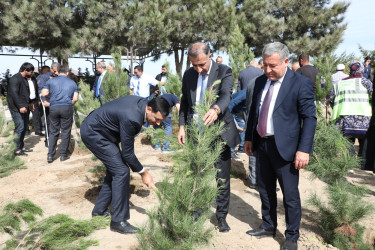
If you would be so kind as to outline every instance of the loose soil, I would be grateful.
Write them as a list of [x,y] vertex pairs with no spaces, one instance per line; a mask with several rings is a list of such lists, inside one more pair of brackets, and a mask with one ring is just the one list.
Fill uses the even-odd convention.
[[[47,163],[47,149],[44,145],[44,138],[32,135],[25,139],[26,145],[34,150],[28,156],[23,158],[27,169],[18,170],[7,177],[0,179],[0,209],[10,202],[16,202],[22,199],[29,199],[43,209],[45,217],[61,213],[67,214],[76,219],[89,219],[100,188],[96,181],[96,177],[87,170],[101,162],[92,160],[92,154],[77,147],[69,160],[60,162],[58,153],[57,158],[51,165]],[[247,182],[242,178],[247,176],[248,157],[241,155],[241,161],[232,161],[232,168],[238,178],[231,178],[231,199],[229,214],[227,219],[232,231],[220,234],[217,228],[216,220],[213,215],[210,223],[215,229],[215,235],[209,245],[200,247],[200,249],[279,249],[284,240],[285,222],[281,191],[277,192],[278,196],[278,227],[276,237],[259,239],[249,236],[245,232],[260,225],[261,221],[261,204],[258,192],[248,187]],[[301,236],[298,242],[299,249],[307,249],[314,250],[335,248],[325,243],[321,235],[322,233],[317,217],[317,211],[307,205],[306,201],[314,191],[319,197],[326,198],[325,183],[313,178],[310,172],[303,169],[300,173],[300,183],[299,187],[302,201],[302,220],[300,232]],[[131,186],[133,191],[130,200],[130,223],[134,225],[142,225],[147,219],[146,211],[155,207],[158,203],[156,194],[143,185],[138,174],[132,174]],[[166,155],[153,149],[142,134],[135,139],[135,149],[137,157],[143,165],[152,175],[156,184],[160,182],[172,164],[172,160]],[[90,247],[89,249],[137,249],[138,242],[135,235],[123,235],[112,232],[107,228],[95,232],[89,237],[99,241],[99,245]],[[353,184],[363,184],[373,192],[363,197],[365,201],[375,205],[375,176],[372,172],[356,170],[346,178]],[[375,237],[375,216],[370,216],[361,222],[367,229],[364,236],[367,243],[373,245]],[[4,248],[4,242],[10,237],[2,233],[0,237],[0,248]],[[0,138],[0,143],[4,142],[5,138]]]

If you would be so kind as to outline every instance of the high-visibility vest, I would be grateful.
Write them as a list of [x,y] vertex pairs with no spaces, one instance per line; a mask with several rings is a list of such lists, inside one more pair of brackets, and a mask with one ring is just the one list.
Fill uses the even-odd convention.
[[336,119],[341,116],[353,115],[366,116],[371,116],[372,112],[369,93],[367,89],[361,84],[362,78],[351,78],[353,79],[342,80],[334,84],[335,97],[332,115],[332,122],[335,122]]

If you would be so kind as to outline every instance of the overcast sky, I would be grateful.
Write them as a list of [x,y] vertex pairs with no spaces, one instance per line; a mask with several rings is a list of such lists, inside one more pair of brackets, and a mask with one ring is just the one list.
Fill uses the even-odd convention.
[[[345,52],[348,54],[353,53],[358,57],[362,57],[358,47],[359,44],[367,50],[375,50],[375,32],[373,29],[375,22],[375,15],[373,14],[375,10],[375,0],[352,0],[350,5],[345,15],[345,23],[348,24],[347,29],[344,34],[343,41],[338,47],[336,51],[337,55]],[[33,63],[36,68],[38,62],[27,57],[0,56],[0,74],[4,73],[9,68],[12,74],[16,73],[23,62],[27,61]],[[144,65],[144,72],[149,74],[155,76],[160,72],[162,64],[164,64],[167,59],[170,63],[172,71],[175,72],[174,56],[168,57],[164,55],[156,62],[152,62],[151,59],[147,59]],[[83,72],[87,66],[91,72],[92,65],[84,59],[70,59],[69,62],[71,68],[76,70],[80,67]],[[224,57],[224,63],[229,64],[228,56],[224,53],[218,53],[213,56],[215,59],[218,54]],[[35,54],[32,52],[24,49],[19,51],[19,53],[26,54]],[[123,66],[129,67],[130,62],[123,61]],[[47,65],[50,65],[51,61],[46,61]],[[336,2],[341,0],[334,0],[331,2]],[[108,64],[110,61],[106,61]]]

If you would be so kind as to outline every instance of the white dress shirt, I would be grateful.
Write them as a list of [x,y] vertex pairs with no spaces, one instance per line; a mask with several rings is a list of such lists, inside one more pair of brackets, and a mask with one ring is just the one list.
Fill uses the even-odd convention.
[[36,95],[33,81],[30,79],[28,81],[30,92],[30,97],[29,95],[30,100],[34,100],[36,97]]
[[140,83],[138,96],[144,97],[146,98],[150,96],[150,90],[149,92],[150,86],[150,85],[154,85],[154,86],[158,84],[158,82],[155,78],[150,75],[143,73],[141,77],[139,79],[138,77],[134,75],[131,79],[130,84],[130,89],[133,89],[133,95],[136,95],[137,90],[138,86],[138,83]]
[[[199,74],[197,82],[196,97],[196,101],[195,103],[196,105],[199,104],[200,100],[201,92],[203,83],[202,79],[203,79],[201,74]],[[210,72],[212,66],[212,62],[211,60],[211,64],[209,69],[207,73],[206,74],[205,80],[206,84],[206,88],[207,86],[208,80]]]
[[[274,82],[274,88],[272,97],[269,108],[267,120],[267,125],[266,136],[269,136],[274,135],[274,130],[273,119],[272,117],[275,104],[280,88],[285,76],[287,70],[286,70],[283,77]],[[260,113],[261,109],[265,97],[270,86],[271,80],[268,79],[264,88],[261,99],[259,110]],[[259,121],[259,116],[258,118],[258,123]]]

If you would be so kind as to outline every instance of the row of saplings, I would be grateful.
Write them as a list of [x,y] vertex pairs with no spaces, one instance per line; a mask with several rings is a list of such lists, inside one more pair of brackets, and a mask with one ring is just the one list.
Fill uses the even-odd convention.
[[[174,160],[173,170],[164,179],[159,187],[158,198],[160,202],[157,207],[148,212],[149,219],[141,229],[138,235],[141,249],[192,249],[208,243],[213,235],[213,228],[207,225],[207,221],[212,216],[211,207],[215,200],[218,190],[214,181],[216,175],[214,165],[224,146],[215,140],[222,130],[222,124],[216,124],[208,127],[204,126],[203,120],[196,120],[189,128],[189,139],[184,147],[172,156]],[[364,227],[357,223],[374,210],[373,206],[364,202],[361,198],[369,192],[366,188],[352,185],[344,179],[349,170],[360,166],[360,160],[352,153],[352,145],[335,127],[326,124],[324,119],[318,119],[318,123],[314,143],[314,151],[308,170],[312,171],[314,175],[328,184],[328,203],[322,202],[316,194],[312,195],[308,202],[317,208],[323,234],[325,241],[341,249],[373,249],[373,247],[364,243],[363,238]],[[15,203],[9,204],[3,208],[3,212],[0,216],[0,231],[12,235],[11,239],[6,242],[6,248],[11,249],[23,248],[68,249],[85,249],[90,246],[100,244],[96,241],[87,238],[93,231],[108,226],[109,218],[95,217],[89,220],[74,220],[66,215],[60,214],[37,221],[37,216],[42,216],[42,209],[26,199]],[[197,112],[204,115],[216,98],[215,93],[207,92],[205,102],[197,106]],[[1,170],[4,166],[4,157],[10,157],[5,155],[6,145],[0,153]],[[198,210],[202,211],[202,215],[198,218],[192,216],[193,212]]]

